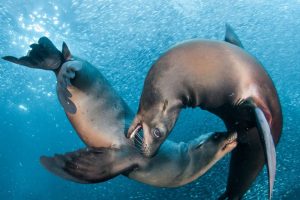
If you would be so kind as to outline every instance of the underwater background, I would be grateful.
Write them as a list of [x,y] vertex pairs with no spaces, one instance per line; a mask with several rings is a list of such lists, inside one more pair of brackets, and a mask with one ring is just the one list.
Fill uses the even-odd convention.
[[[277,174],[274,189],[274,199],[300,199],[300,89],[300,0],[243,0],[207,0],[104,0],[100,1],[92,0],[16,1],[0,0],[0,56],[13,55],[18,57],[26,54],[30,44],[36,42],[40,36],[48,36],[59,48],[64,40],[73,54],[87,60],[96,66],[131,107],[136,111],[145,76],[151,65],[160,55],[173,45],[186,39],[200,38],[224,40],[225,23],[229,23],[235,30],[247,51],[254,55],[261,61],[273,80],[279,93],[284,115],[284,127],[281,139],[277,148]],[[73,151],[84,146],[75,133],[58,102],[55,89],[56,79],[53,73],[36,69],[30,69],[0,60],[0,199],[46,199],[87,199],[91,200],[98,199],[108,200],[119,199],[215,199],[225,190],[229,163],[229,155],[216,164],[207,174],[190,184],[176,189],[163,189],[145,185],[121,176],[100,184],[82,185],[66,181],[49,173],[39,163],[39,156]],[[183,111],[169,139],[177,141],[187,141],[203,133],[224,130],[224,126],[218,118],[204,111],[188,109]],[[266,199],[268,186],[266,167],[246,195],[244,199]]]

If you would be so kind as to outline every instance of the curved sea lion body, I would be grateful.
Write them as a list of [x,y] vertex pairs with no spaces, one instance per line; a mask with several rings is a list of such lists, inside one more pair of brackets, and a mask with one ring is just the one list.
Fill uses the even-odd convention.
[[[139,114],[150,118],[150,113],[143,114],[153,108],[150,102],[153,101],[153,105],[159,102],[163,104],[166,99],[169,106],[175,112],[184,107],[199,107],[217,115],[224,120],[229,129],[235,127],[232,122],[239,122],[243,113],[231,112],[234,110],[227,110],[235,107],[239,101],[251,97],[260,108],[265,112],[272,131],[275,143],[278,142],[281,131],[282,121],[280,105],[276,90],[271,80],[258,61],[240,48],[222,41],[200,40],[192,40],[179,45],[173,48],[160,58],[151,69],[145,81],[145,85],[141,97]],[[151,85],[151,91],[148,85]]]
[[[212,167],[215,162],[216,162],[229,152],[236,146],[235,137],[233,133],[228,135],[221,133],[208,134],[200,137],[188,143],[182,143],[178,144],[171,141],[166,141],[166,144],[162,146],[162,150],[154,157],[150,159],[142,156],[125,136],[126,129],[125,124],[126,118],[133,119],[133,113],[126,104],[97,69],[85,61],[73,57],[71,60],[63,64],[58,75],[58,93],[60,101],[65,109],[68,117],[83,141],[91,147],[101,147],[102,151],[106,152],[105,158],[109,156],[111,160],[108,162],[103,159],[102,155],[94,155],[91,159],[88,166],[80,161],[72,163],[77,167],[76,172],[66,171],[68,167],[57,173],[59,163],[55,160],[58,157],[50,158],[43,158],[42,163],[51,171],[73,181],[82,182],[99,182],[115,176],[122,173],[132,179],[151,185],[159,187],[177,187],[191,182],[199,177]],[[70,84],[65,85],[60,83],[62,79],[68,77],[67,72],[74,70],[76,75],[70,80]],[[66,98],[65,93],[60,90],[61,87],[67,89],[71,94],[69,99]],[[76,159],[89,159],[89,155],[77,157],[77,152],[74,152]],[[113,154],[108,153],[103,147],[114,148]],[[84,178],[87,173],[89,168],[92,176],[85,180]],[[103,174],[97,175],[105,170],[111,171],[109,176]],[[103,139],[106,137],[108,146],[104,146]],[[65,159],[66,159],[71,155],[67,154]],[[62,81],[68,83],[68,80]]]
[[[159,58],[151,68],[145,80],[139,106],[138,112],[128,132],[129,138],[135,130],[142,127],[144,134],[142,149],[146,156],[150,157],[154,155],[173,128],[181,109],[187,107],[199,107],[219,116],[224,122],[229,131],[238,131],[239,145],[232,153],[227,189],[222,198],[237,199],[242,197],[261,170],[267,159],[270,183],[269,196],[271,195],[275,174],[276,157],[274,143],[278,144],[282,128],[282,113],[277,93],[272,81],[263,68],[259,61],[238,46],[240,42],[231,28],[227,26],[226,42],[207,40],[193,40],[182,43],[172,48]],[[235,40],[228,38],[229,34]]]
[[[126,113],[126,104],[117,94],[102,74],[92,65],[86,61],[76,58],[71,58],[74,59],[63,64],[57,76],[58,80],[57,88],[59,99],[65,110],[67,116],[80,137],[88,146],[95,147],[119,147],[125,144],[122,138],[125,136],[120,134],[120,130],[125,130],[125,119],[128,118],[131,113]],[[73,79],[65,75],[71,71],[75,73]],[[64,86],[64,82],[69,83]]]
[[[167,140],[156,157],[148,158],[143,157],[131,141],[125,137],[126,127],[126,119],[133,117],[132,112],[124,101],[113,89],[108,82],[96,68],[87,62],[71,55],[69,50],[65,43],[63,45],[63,52],[59,52],[49,39],[45,38],[41,38],[38,44],[31,45],[32,49],[27,56],[19,58],[8,56],[3,59],[29,67],[53,70],[57,77],[57,91],[59,99],[70,121],[80,137],[89,147],[87,148],[63,155],[57,155],[53,157],[41,157],[41,162],[48,170],[57,175],[70,180],[82,183],[91,183],[102,182],[120,174],[124,174],[130,178],[151,185],[163,187],[176,187],[190,182],[194,180],[210,169],[212,165],[229,152],[237,145],[235,133],[228,134],[220,133],[207,134],[194,140],[189,143],[182,143],[178,144]],[[134,137],[140,137],[138,132]]]
[[219,160],[237,146],[237,141],[236,143],[237,133],[231,133],[229,134],[220,132],[218,133],[207,134],[187,143],[176,143],[168,140],[162,146],[161,150],[158,151],[157,155],[152,158],[146,158],[141,155],[139,151],[130,145],[122,146],[118,149],[114,148],[88,148],[82,149],[62,155],[57,154],[52,157],[41,156],[41,163],[51,172],[65,179],[80,183],[97,183],[105,181],[121,174],[126,176],[134,180],[150,185],[158,187],[178,187],[194,181],[206,172]]

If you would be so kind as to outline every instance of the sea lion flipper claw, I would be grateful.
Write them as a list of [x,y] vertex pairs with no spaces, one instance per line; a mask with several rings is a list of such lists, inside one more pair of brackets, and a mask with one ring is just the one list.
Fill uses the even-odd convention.
[[260,136],[263,142],[263,146],[265,151],[265,155],[267,162],[268,173],[269,179],[269,199],[271,199],[272,195],[273,187],[275,179],[276,169],[276,155],[275,146],[269,125],[265,116],[263,112],[260,108],[256,107],[254,108],[255,114],[257,127],[260,134]]
[[122,154],[122,151],[118,149],[108,148],[86,148],[73,152],[62,155],[58,154],[52,157],[42,156],[40,159],[41,164],[48,170],[56,175],[68,180],[75,182],[82,183],[97,183],[105,181],[110,179],[123,173],[130,171],[135,168],[134,164],[125,160],[119,159],[123,156],[117,156]]

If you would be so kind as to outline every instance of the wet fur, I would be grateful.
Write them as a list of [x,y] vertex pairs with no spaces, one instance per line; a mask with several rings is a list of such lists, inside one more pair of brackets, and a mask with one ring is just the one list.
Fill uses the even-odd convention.
[[[143,124],[145,145],[149,146],[146,156],[152,156],[171,131],[182,108],[191,107],[197,107],[210,112],[221,118],[229,131],[237,131],[239,135],[239,145],[232,154],[227,188],[224,197],[231,199],[240,199],[251,185],[262,168],[266,159],[264,153],[265,149],[261,144],[263,139],[259,136],[262,132],[261,127],[268,128],[272,135],[271,142],[278,144],[282,129],[282,114],[279,99],[274,84],[258,60],[242,49],[241,43],[234,32],[227,25],[227,30],[232,32],[226,34],[226,42],[207,40],[193,40],[184,42],[172,48],[160,57],[150,69],[144,83],[144,87],[141,96],[138,112],[130,128],[129,133],[136,127],[136,123]],[[155,139],[152,135],[152,130],[157,127],[162,129],[163,138]],[[270,178],[270,186],[269,197],[271,198],[274,167],[275,161],[269,170]],[[257,119],[255,109],[259,109],[266,121],[261,124]],[[163,102],[168,100],[168,107],[161,113]]]

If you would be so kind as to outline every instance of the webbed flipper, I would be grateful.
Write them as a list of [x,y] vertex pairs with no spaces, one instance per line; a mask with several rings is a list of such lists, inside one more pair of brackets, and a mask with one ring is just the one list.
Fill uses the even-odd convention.
[[237,46],[241,48],[244,48],[239,38],[235,32],[234,31],[232,27],[231,27],[227,22],[225,26],[226,26],[225,38],[224,41],[225,41],[232,44]]
[[72,114],[76,113],[77,108],[76,107],[74,103],[70,99],[72,96],[67,87],[71,85],[71,79],[74,79],[76,75],[76,71],[77,72],[81,70],[83,66],[83,62],[81,61],[76,60],[72,60],[64,63],[61,68],[58,74],[57,75],[57,87],[56,87],[58,95],[59,100],[65,111]]
[[56,175],[68,180],[75,182],[82,183],[96,183],[103,182],[110,179],[115,177],[123,173],[129,172],[138,166],[135,162],[120,149],[106,148],[85,148],[74,152],[63,154],[65,155],[56,155],[52,157],[41,156],[40,161],[45,168]]
[[256,107],[254,107],[255,114],[256,120],[256,124],[263,144],[265,156],[266,158],[268,171],[269,181],[269,199],[271,199],[272,195],[273,187],[275,179],[276,171],[276,155],[275,146],[271,132],[270,127],[263,112],[260,108]]
[[55,70],[60,67],[64,60],[63,55],[54,45],[47,37],[42,37],[38,40],[38,44],[32,44],[30,45],[31,49],[26,56],[25,56],[18,58],[11,56],[6,56],[2,57],[3,59],[13,63],[26,66],[32,68],[38,68],[48,70]]
[[[255,124],[256,129],[250,130],[248,135],[247,141],[247,145],[242,146],[241,144],[239,148],[237,148],[232,157],[232,163],[235,160],[241,160],[242,157],[248,158],[248,161],[244,161],[248,164],[248,169],[252,169],[253,174],[257,174],[260,170],[262,168],[263,158],[264,157],[260,154],[264,154],[265,164],[266,162],[268,172],[269,180],[269,199],[271,199],[275,177],[276,171],[276,154],[274,141],[268,121],[271,121],[270,115],[265,108],[265,112],[258,106],[252,98],[247,98],[249,99],[239,101],[237,107],[241,110],[246,109],[249,116],[253,113],[252,118]],[[257,132],[260,139],[260,145],[255,141],[257,141],[255,132]],[[238,167],[242,168],[241,163]],[[237,171],[236,169],[231,171]],[[245,170],[244,173],[248,173]],[[254,133],[249,133],[252,131]],[[253,179],[256,175],[252,177]],[[238,164],[235,165],[238,166]]]

